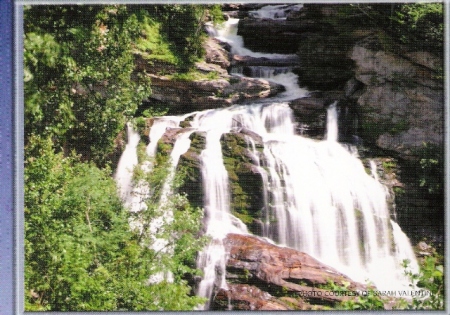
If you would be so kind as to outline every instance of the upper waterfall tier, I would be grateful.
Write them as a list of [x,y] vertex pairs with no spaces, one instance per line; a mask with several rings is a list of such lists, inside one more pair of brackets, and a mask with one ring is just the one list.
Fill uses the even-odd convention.
[[[307,96],[308,92],[307,90],[298,86],[298,76],[293,73],[292,68],[286,67],[290,65],[287,63],[285,67],[258,67],[248,68],[251,73],[244,73],[243,69],[238,67],[231,70],[233,74],[244,74],[253,77],[266,79],[271,82],[283,85],[285,87],[286,91],[277,96],[277,101],[284,101],[291,100]],[[237,28],[239,19],[231,18],[224,23],[224,25],[215,32],[216,38],[229,44],[231,48],[231,53],[240,56],[248,56],[254,58],[262,58],[292,61],[297,62],[297,55],[281,54],[271,54],[255,52],[244,47],[243,38],[237,34]]]

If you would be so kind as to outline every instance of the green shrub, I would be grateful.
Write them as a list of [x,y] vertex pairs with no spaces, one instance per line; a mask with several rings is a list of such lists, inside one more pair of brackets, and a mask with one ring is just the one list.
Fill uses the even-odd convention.
[[428,310],[443,310],[445,302],[445,285],[443,261],[442,257],[435,253],[431,256],[424,257],[420,262],[420,270],[418,274],[414,274],[407,269],[409,262],[404,260],[405,273],[410,279],[412,288],[415,286],[421,289],[428,290],[429,294],[428,296],[413,298],[412,302],[408,303],[407,308],[411,309]]

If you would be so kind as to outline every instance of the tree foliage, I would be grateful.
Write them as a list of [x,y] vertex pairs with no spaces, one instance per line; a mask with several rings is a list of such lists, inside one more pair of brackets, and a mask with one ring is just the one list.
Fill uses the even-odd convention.
[[[195,274],[193,262],[196,252],[203,243],[197,236],[200,226],[201,212],[191,208],[184,197],[172,196],[168,205],[173,206],[174,219],[164,225],[157,237],[165,239],[175,251],[171,252],[158,251],[153,248],[154,238],[137,230],[131,229],[129,223],[130,215],[123,207],[116,193],[116,187],[108,169],[102,170],[91,164],[79,162],[78,157],[65,157],[60,153],[54,153],[51,139],[32,136],[29,140],[25,171],[25,276],[26,310],[85,311],[106,310],[190,310],[200,303],[202,299],[191,295],[191,289],[184,278],[185,273]],[[171,272],[174,276],[173,282],[164,281],[149,283],[149,279],[162,271]],[[155,216],[146,212],[146,220],[153,220]],[[159,208],[149,203],[155,210]]]
[[129,13],[126,6],[33,6],[25,10],[25,30],[24,51],[25,71],[25,103],[26,137],[33,133],[51,135],[57,147],[64,147],[68,152],[72,149],[83,155],[83,159],[95,161],[99,165],[104,165],[113,148],[113,140],[122,129],[127,118],[132,116],[143,99],[150,94],[149,80],[140,75],[134,75],[133,43],[141,33],[136,16]]
[[409,301],[402,308],[421,310],[443,310],[445,306],[445,276],[443,264],[443,257],[435,252],[432,255],[426,256],[420,260],[420,269],[418,273],[413,273],[407,269],[409,262],[404,260],[405,273],[411,281],[411,286],[425,290],[429,293],[424,296],[420,296]]
[[[349,5],[353,14],[349,14],[349,10],[345,16],[357,16],[354,20],[363,25],[373,26],[382,28],[393,36],[397,40],[411,49],[429,51],[442,55],[443,51],[444,30],[443,3],[401,3],[383,4],[380,3],[376,4],[353,4]],[[356,12],[361,14],[354,14]]]
[[[186,279],[187,274],[195,275],[195,255],[204,242],[198,236],[202,212],[190,206],[185,197],[172,193],[163,208],[154,198],[147,201],[149,211],[132,215],[121,205],[109,166],[115,139],[127,121],[133,117],[142,101],[151,94],[150,82],[146,74],[136,72],[134,60],[147,25],[158,23],[159,40],[170,43],[167,47],[179,53],[175,60],[182,60],[183,65],[192,64],[201,53],[199,49],[202,34],[193,31],[199,24],[198,6],[164,6],[167,13],[157,18],[145,10],[123,5],[89,6],[27,6],[24,11],[25,151],[25,294],[26,310],[84,311],[113,310],[191,310],[204,300],[192,295],[192,290]],[[166,221],[155,235],[131,228],[130,220],[144,220],[150,222],[166,211],[173,213],[173,219]],[[154,246],[156,238],[165,240],[171,251],[157,251]],[[173,280],[150,281],[159,275],[161,271],[172,274]],[[166,174],[165,165],[161,164],[154,173]],[[188,21],[185,30],[180,25]],[[166,179],[161,175],[160,182]]]
[[185,71],[192,67],[195,62],[204,55],[203,43],[205,36],[203,29],[203,21],[207,13],[205,5],[186,5],[173,4],[169,5],[149,5],[144,7],[150,16],[162,24],[162,32],[169,42],[172,43],[176,55],[179,56],[181,70]]

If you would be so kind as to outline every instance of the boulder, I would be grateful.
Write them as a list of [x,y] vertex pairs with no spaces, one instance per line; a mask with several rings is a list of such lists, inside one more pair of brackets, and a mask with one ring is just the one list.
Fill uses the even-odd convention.
[[221,45],[220,41],[214,38],[208,37],[204,43],[205,53],[205,59],[206,63],[218,65],[223,69],[227,69],[230,65],[229,52]]
[[[285,90],[284,86],[268,81],[264,79],[254,78],[250,78],[237,76],[233,76],[231,80],[230,79],[231,84],[223,89],[223,94],[227,95],[233,99],[233,103],[237,103],[241,102],[270,97],[274,96],[281,92]],[[237,97],[234,101],[233,95]]]
[[305,253],[290,248],[280,247],[253,236],[233,234],[228,234],[224,242],[225,248],[229,254],[229,258],[227,264],[227,268],[230,272],[247,271],[255,278],[253,282],[257,282],[282,286],[288,286],[288,289],[295,291],[303,290],[306,285],[325,285],[330,281],[339,285],[344,285],[345,282],[350,282],[349,289],[362,290],[366,287],[361,284],[354,282],[346,276],[333,268],[322,263]]
[[310,309],[313,304],[328,305],[332,306],[355,297],[326,294],[327,290],[319,287],[332,283],[339,286],[346,286],[348,290],[354,291],[367,289],[364,285],[357,283],[330,267],[321,263],[307,254],[293,249],[277,246],[254,236],[246,235],[228,234],[223,244],[230,255],[226,266],[228,282],[234,282],[229,285],[229,290],[220,290],[214,299],[213,304],[219,309],[224,309],[225,301],[235,309],[251,310],[274,309],[284,310],[303,309]]
[[268,293],[259,289],[259,288],[249,285],[243,284],[229,284],[227,290],[221,289],[217,292],[212,306],[212,310],[286,310],[290,309],[276,302],[278,300]]
[[[190,81],[182,80],[174,80],[166,76],[150,75],[152,82],[152,94],[149,101],[150,105],[153,102],[158,103],[162,102],[168,105],[170,113],[184,113],[192,111],[226,107],[234,104],[273,96],[285,90],[283,86],[263,79],[224,75],[216,71],[220,76],[215,79],[203,79]],[[205,69],[204,65],[200,65],[201,69]]]
[[231,66],[239,66],[243,67],[248,66],[259,66],[282,67],[288,67],[295,68],[300,67],[300,58],[294,55],[286,58],[275,58],[255,57],[247,56],[233,55],[231,62]]

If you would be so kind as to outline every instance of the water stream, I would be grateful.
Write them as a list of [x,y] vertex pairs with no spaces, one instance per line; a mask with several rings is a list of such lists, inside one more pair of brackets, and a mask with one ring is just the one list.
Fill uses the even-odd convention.
[[[254,74],[285,85],[287,91],[270,103],[265,102],[208,110],[177,117],[161,117],[152,127],[147,154],[154,156],[157,142],[167,128],[178,127],[180,121],[189,115],[194,116],[189,132],[183,133],[176,139],[172,155],[173,171],[179,158],[189,147],[188,134],[197,131],[206,132],[206,146],[201,154],[205,220],[205,233],[211,237],[211,242],[198,255],[197,265],[204,273],[196,293],[210,299],[218,288],[227,288],[225,277],[227,255],[222,242],[228,233],[249,234],[245,225],[230,213],[230,192],[228,174],[224,165],[220,140],[223,134],[245,129],[261,136],[264,147],[262,151],[256,150],[254,139],[246,135],[247,145],[254,164],[260,173],[264,187],[262,197],[264,207],[260,218],[263,223],[262,236],[270,239],[281,246],[287,246],[305,252],[340,271],[356,281],[364,283],[368,280],[382,290],[395,290],[408,286],[401,265],[403,259],[410,259],[412,269],[417,269],[417,264],[408,239],[391,217],[387,203],[388,193],[377,177],[375,169],[368,175],[356,151],[338,142],[338,114],[335,102],[327,110],[327,131],[323,141],[312,140],[295,133],[296,122],[287,100],[306,96],[308,92],[298,87],[297,78],[289,69],[277,72],[269,69],[262,69]],[[126,205],[133,204],[129,199],[132,194],[131,179],[127,171],[138,163],[134,152],[137,145],[135,133],[129,128],[128,144],[121,159],[116,176]],[[251,56],[274,58],[287,58],[287,55],[254,53],[243,47],[241,38],[236,34],[237,19],[228,19],[225,27],[217,32],[219,38],[231,44],[233,53]],[[283,18],[282,13],[287,9],[276,6],[276,18]],[[267,8],[258,13],[263,17],[275,14]],[[199,308],[208,310],[209,302]]]

